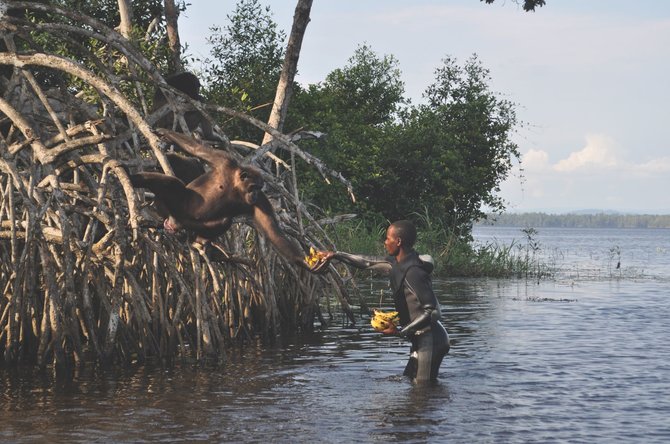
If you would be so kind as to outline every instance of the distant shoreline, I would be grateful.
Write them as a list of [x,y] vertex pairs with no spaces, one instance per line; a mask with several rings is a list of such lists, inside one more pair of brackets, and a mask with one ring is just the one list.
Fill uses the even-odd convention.
[[521,213],[489,214],[487,220],[476,221],[475,226],[511,226],[532,227],[536,228],[545,227],[568,228],[670,228],[670,215],[634,214],[607,214],[603,213],[593,214],[551,214],[539,212],[530,212],[528,213]]

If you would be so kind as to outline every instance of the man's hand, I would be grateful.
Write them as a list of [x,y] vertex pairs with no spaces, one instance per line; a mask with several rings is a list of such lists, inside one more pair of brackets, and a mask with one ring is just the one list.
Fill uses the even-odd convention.
[[394,323],[390,323],[389,327],[382,331],[381,333],[387,335],[396,335],[400,334],[400,332]]
[[314,256],[318,257],[317,261],[312,265],[310,267],[310,272],[317,273],[324,272],[327,268],[327,266],[330,262],[335,253],[331,251],[317,251]]

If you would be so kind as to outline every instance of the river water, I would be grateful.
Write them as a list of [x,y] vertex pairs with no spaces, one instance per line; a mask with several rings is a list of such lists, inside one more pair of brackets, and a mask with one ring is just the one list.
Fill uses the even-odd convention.
[[[401,376],[409,348],[402,340],[374,334],[364,317],[357,327],[334,326],[310,336],[286,338],[276,346],[249,346],[242,350],[231,350],[224,366],[213,367],[182,364],[169,368],[147,366],[118,370],[79,369],[69,377],[0,368],[0,442],[10,442],[356,442],[534,442],[670,443],[670,230],[619,230],[539,229],[537,254],[558,267],[553,278],[539,280],[444,279],[433,282],[442,305],[453,347],[442,366],[437,386],[414,386]],[[479,242],[524,242],[524,234],[517,228],[476,227],[475,236]],[[386,281],[373,278],[360,284],[370,303],[388,308],[389,299]]]

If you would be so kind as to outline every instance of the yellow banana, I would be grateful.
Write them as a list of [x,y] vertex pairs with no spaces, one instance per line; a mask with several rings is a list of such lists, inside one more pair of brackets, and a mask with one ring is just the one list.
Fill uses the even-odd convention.
[[388,328],[388,324],[384,321],[378,318],[372,318],[371,320],[371,324],[374,329],[378,331],[382,331]]
[[318,251],[317,251],[312,247],[310,247],[310,253],[307,257],[306,255],[304,261],[311,267],[318,263],[321,258],[321,256]]
[[374,315],[375,317],[379,317],[383,319],[390,320],[397,318],[398,318],[398,313],[399,312],[395,311],[384,312],[380,310],[374,310]]
[[399,321],[399,317],[397,311],[385,312],[378,310],[373,310],[373,316],[371,319],[371,323],[372,327],[376,330],[381,331],[388,329],[392,324],[397,325]]

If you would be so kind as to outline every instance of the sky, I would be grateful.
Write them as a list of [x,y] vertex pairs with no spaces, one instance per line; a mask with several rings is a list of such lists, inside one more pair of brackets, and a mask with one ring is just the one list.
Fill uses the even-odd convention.
[[[517,115],[524,125],[512,136],[523,155],[500,190],[510,212],[540,211],[554,213],[588,210],[630,213],[670,214],[670,15],[670,0],[550,0],[535,12],[526,13],[512,0],[498,0],[490,6],[479,0],[314,0],[299,60],[296,81],[302,84],[320,83],[334,69],[345,67],[357,47],[365,43],[380,56],[392,55],[398,60],[406,95],[415,104],[421,103],[423,91],[435,80],[435,71],[446,57],[454,57],[462,64],[475,53],[491,74],[491,89],[517,105]],[[203,59],[209,56],[208,34],[211,26],[225,26],[237,2],[230,0],[191,0],[191,4],[179,19],[181,42],[188,45],[187,54]],[[296,1],[260,1],[271,8],[274,22],[289,34]]]

